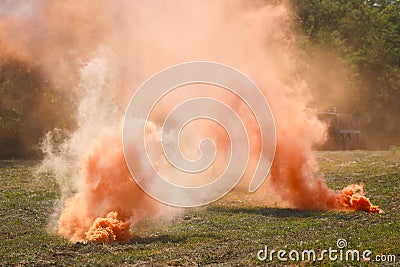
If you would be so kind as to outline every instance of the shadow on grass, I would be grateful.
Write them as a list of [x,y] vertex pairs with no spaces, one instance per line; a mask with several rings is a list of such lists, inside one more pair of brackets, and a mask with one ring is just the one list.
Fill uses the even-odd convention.
[[159,236],[155,236],[145,237],[135,236],[129,240],[128,244],[145,244],[143,245],[154,243],[178,243],[185,242],[187,239],[187,237],[183,236],[177,237],[167,235],[163,235]]
[[284,208],[238,208],[238,209],[233,212],[236,212],[249,213],[261,215],[271,217],[284,218],[288,218],[292,217],[297,218],[303,218],[314,217],[318,216],[322,214],[322,212],[314,211],[309,211],[299,210]]
[[305,211],[285,208],[267,207],[236,207],[232,208],[216,206],[217,207],[211,207],[210,210],[215,211],[221,212],[244,213],[261,215],[269,217],[276,217],[280,218],[297,217],[302,218],[313,217],[317,216],[321,212],[315,211]]
[[355,212],[333,211],[319,211],[299,210],[286,208],[268,207],[231,207],[216,206],[208,208],[211,211],[217,212],[238,213],[245,213],[250,214],[261,215],[266,217],[283,218],[314,218],[318,219],[325,218],[332,218],[342,220],[350,220],[355,218],[360,217],[368,213],[362,212]]
[[39,160],[31,160],[13,159],[0,159],[0,168],[18,168],[29,167],[33,167],[39,164],[40,164],[41,161]]

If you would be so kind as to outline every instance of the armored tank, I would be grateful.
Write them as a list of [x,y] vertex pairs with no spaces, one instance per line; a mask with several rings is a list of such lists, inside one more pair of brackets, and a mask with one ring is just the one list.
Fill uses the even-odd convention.
[[328,138],[326,142],[322,145],[321,149],[334,150],[354,150],[360,148],[360,133],[361,135],[359,117],[355,115],[351,114],[346,114],[338,113],[335,108],[331,111],[318,113],[317,115],[319,119],[327,124],[328,128],[327,130],[328,134]]

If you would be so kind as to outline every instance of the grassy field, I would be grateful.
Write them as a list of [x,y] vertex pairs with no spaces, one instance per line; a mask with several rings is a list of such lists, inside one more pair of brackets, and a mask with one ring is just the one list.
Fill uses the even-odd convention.
[[[113,265],[136,266],[205,266],[244,266],[255,265],[346,266],[350,265],[377,266],[400,266],[400,150],[393,149],[385,152],[362,151],[342,152],[317,152],[320,170],[324,174],[330,187],[340,189],[350,183],[364,182],[369,197],[373,203],[380,206],[386,213],[380,214],[370,214],[363,212],[309,212],[284,209],[252,206],[248,203],[237,204],[224,201],[198,209],[188,209],[169,224],[160,226],[142,224],[134,229],[135,237],[127,244],[114,244],[104,245],[72,243],[58,236],[49,233],[47,229],[49,217],[52,212],[54,203],[59,194],[57,185],[51,176],[34,177],[34,170],[38,162],[26,161],[0,161],[0,168],[0,266],[17,265],[41,266],[64,265],[109,266]],[[358,262],[339,262],[329,261],[327,257],[321,262],[279,262],[275,256],[274,261],[257,261],[257,251],[263,249],[265,244],[270,249],[300,250],[313,249],[319,251],[330,248],[336,249],[336,242],[340,237],[348,241],[347,249],[372,250],[371,259],[378,255],[396,255],[396,263]]]

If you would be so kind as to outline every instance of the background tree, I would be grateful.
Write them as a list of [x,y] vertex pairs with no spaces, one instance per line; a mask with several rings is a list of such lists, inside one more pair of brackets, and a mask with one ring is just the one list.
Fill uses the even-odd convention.
[[71,127],[72,123],[72,119],[68,110],[71,105],[68,98],[64,97],[52,84],[46,81],[40,73],[39,69],[29,66],[25,63],[14,59],[10,59],[5,61],[0,67],[0,158],[31,158],[40,156],[41,154],[39,147],[40,140],[45,133],[57,127],[66,129]]
[[349,66],[352,74],[349,78],[354,88],[353,100],[347,109],[360,115],[363,135],[370,146],[375,148],[395,144],[400,144],[400,60],[400,1],[342,0],[292,0],[293,5],[301,27],[308,37],[312,46],[328,47],[336,52]]

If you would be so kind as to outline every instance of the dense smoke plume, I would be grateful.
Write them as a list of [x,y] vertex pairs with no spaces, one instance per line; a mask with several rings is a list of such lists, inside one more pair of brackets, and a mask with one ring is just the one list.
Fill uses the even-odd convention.
[[[292,17],[290,9],[286,3],[270,3],[266,1],[98,1],[2,1],[0,13],[0,29],[1,47],[8,55],[22,58],[42,68],[49,78],[76,101],[76,110],[71,110],[72,115],[76,117],[77,127],[62,144],[56,147],[52,147],[52,134],[48,135],[44,143],[46,155],[42,168],[53,169],[60,184],[63,198],[57,204],[62,210],[56,217],[58,233],[73,241],[92,240],[100,242],[129,240],[129,227],[148,215],[155,216],[166,209],[143,192],[131,178],[123,157],[121,138],[121,126],[125,108],[130,98],[139,85],[156,72],[172,65],[195,60],[214,61],[229,65],[243,72],[256,82],[267,98],[274,114],[277,130],[277,149],[269,183],[281,205],[297,209],[336,210],[356,210],[378,211],[362,194],[362,188],[354,186],[341,192],[330,190],[322,179],[313,178],[317,167],[312,150],[312,145],[325,139],[325,126],[317,120],[313,110],[308,108],[308,103],[312,101],[306,80],[302,77],[296,44],[296,34],[292,32]],[[208,91],[237,109],[247,124],[252,152],[249,168],[242,183],[247,187],[259,148],[258,130],[255,126],[253,117],[239,100],[219,89],[208,88],[203,90],[185,91],[175,99],[186,99]],[[206,125],[201,128],[195,127],[187,129],[189,137],[195,139],[202,135],[211,136],[218,140],[217,148],[228,149],[227,138],[220,130],[213,130],[215,125]],[[169,102],[159,105],[158,116],[156,111],[148,130],[151,146],[155,146],[159,140],[160,122],[166,112],[171,108]],[[220,171],[220,164],[224,159],[224,151],[215,167],[199,177],[209,181],[209,175]],[[159,154],[154,152],[153,159],[161,170],[169,174],[171,169],[163,170],[165,162]],[[188,148],[195,156],[197,147]],[[317,73],[318,79],[323,79],[323,73]],[[356,204],[364,200],[362,209]],[[177,211],[167,208],[173,213]]]

